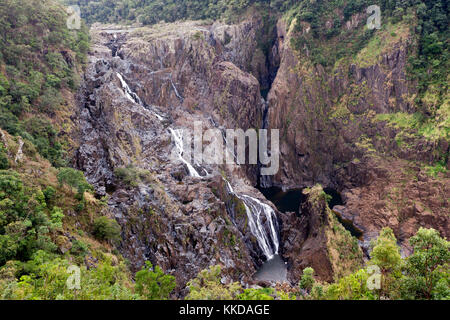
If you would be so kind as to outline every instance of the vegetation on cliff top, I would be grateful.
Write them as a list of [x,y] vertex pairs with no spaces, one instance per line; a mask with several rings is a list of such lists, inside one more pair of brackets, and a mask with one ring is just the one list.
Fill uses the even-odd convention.
[[[449,62],[448,24],[449,9],[447,1],[427,1],[415,0],[395,1],[391,0],[369,1],[364,0],[354,1],[299,1],[283,16],[290,29],[291,45],[300,57],[299,74],[311,85],[319,85],[324,92],[332,90],[326,80],[329,75],[335,76],[338,81],[348,81],[350,85],[333,101],[331,106],[324,103],[324,108],[329,111],[323,120],[332,131],[336,123],[342,125],[342,130],[352,130],[352,126],[358,123],[362,127],[367,119],[372,119],[368,126],[379,125],[375,122],[382,122],[388,127],[394,129],[396,146],[383,149],[384,144],[390,141],[377,137],[361,137],[365,143],[352,143],[352,147],[369,156],[380,156],[385,157],[387,152],[396,157],[400,154],[408,154],[425,143],[436,145],[435,156],[427,164],[417,160],[419,166],[429,167],[430,175],[434,176],[440,172],[446,172],[449,156],[449,150],[446,146],[450,140],[450,123],[448,80],[450,67]],[[401,97],[408,109],[399,110],[396,98],[392,97],[388,107],[391,113],[375,114],[371,108],[379,107],[372,104],[374,91],[367,87],[365,82],[359,83],[352,71],[356,69],[369,72],[385,65],[383,60],[396,50],[400,50],[407,55],[406,82],[409,92]],[[381,9],[381,30],[368,30],[366,9],[371,5],[379,5]],[[323,67],[327,75],[322,78],[320,71],[319,65]],[[390,81],[386,79],[386,85],[392,85]],[[319,99],[316,109],[321,107]],[[299,123],[288,123],[294,127]]]
[[171,22],[187,19],[194,20],[201,20],[208,19],[217,20],[223,18],[230,21],[235,21],[249,8],[253,6],[264,6],[265,10],[272,10],[279,11],[288,10],[297,0],[277,0],[273,1],[261,0],[146,0],[142,1],[126,0],[119,0],[115,1],[103,0],[98,1],[88,0],[61,0],[69,5],[78,5],[81,9],[82,17],[89,23],[100,22],[104,23],[133,22],[140,22],[146,25],[159,23],[160,21]]
[[[366,0],[352,1],[334,0],[336,1],[300,1],[295,10],[291,10],[287,16],[288,21],[295,19],[294,33],[292,40],[293,46],[303,54],[309,56],[313,63],[332,68],[343,59],[352,58],[359,60],[363,66],[373,65],[376,60],[368,63],[367,59],[379,58],[382,48],[390,48],[393,43],[401,41],[410,45],[411,53],[409,59],[408,76],[417,82],[418,95],[416,101],[419,111],[426,116],[434,117],[448,95],[449,49],[448,39],[449,25],[448,21],[449,9],[447,1],[428,1],[412,0],[400,1],[388,0],[370,1]],[[365,10],[371,5],[379,5],[381,9],[381,30],[369,30],[365,23]],[[356,21],[363,19],[363,23],[347,26],[353,16],[357,16]]]

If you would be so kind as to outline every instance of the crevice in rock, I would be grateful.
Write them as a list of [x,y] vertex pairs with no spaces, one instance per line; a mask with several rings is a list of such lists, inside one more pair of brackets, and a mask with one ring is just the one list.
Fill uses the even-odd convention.
[[260,188],[261,193],[270,201],[274,204],[281,213],[294,212],[298,215],[300,214],[300,207],[302,203],[306,200],[306,196],[303,193],[303,189],[291,189],[286,191],[279,187],[274,186],[267,188]]
[[334,213],[338,219],[338,220],[346,230],[350,232],[351,235],[359,240],[363,240],[363,235],[364,235],[363,231],[356,227],[351,220],[348,220],[342,217],[342,215],[338,212],[333,210]]
[[328,187],[329,188],[324,188],[324,192],[332,198],[328,201],[329,208],[332,209],[333,209],[334,206],[339,205],[344,205],[341,195],[338,191],[332,188]]
[[[263,99],[263,117],[261,127],[261,129],[269,129],[269,112],[270,106],[267,99],[273,84],[277,76],[280,65],[281,59],[279,52],[280,52],[280,40],[278,36],[278,29],[276,23],[275,25],[268,27],[268,33],[262,37],[267,39],[265,44],[262,45],[265,59],[267,73],[265,78],[259,79],[261,95]],[[261,175],[261,164],[258,164],[257,188],[264,188],[271,187],[270,177]]]
[[332,210],[336,206],[343,206],[344,204],[340,193],[336,190],[332,188],[328,187],[329,188],[324,188],[324,192],[330,197],[328,201],[328,205],[344,228],[350,232],[352,236],[357,238],[361,240],[363,236],[363,231],[354,225],[352,221],[344,218],[342,216],[337,210]]

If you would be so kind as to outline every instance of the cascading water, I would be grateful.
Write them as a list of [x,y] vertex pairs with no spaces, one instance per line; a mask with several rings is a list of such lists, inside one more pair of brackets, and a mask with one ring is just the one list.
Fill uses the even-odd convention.
[[169,128],[169,132],[170,132],[174,140],[177,150],[178,158],[187,166],[190,176],[196,177],[197,178],[201,178],[200,174],[197,171],[183,156],[184,150],[182,134],[182,130],[175,130],[171,128]]
[[[261,249],[267,260],[271,260],[278,255],[279,250],[278,223],[276,214],[270,206],[253,197],[246,195],[239,195],[235,193],[230,183],[226,181],[230,193],[242,200],[247,214],[251,233],[255,236]],[[196,178],[202,178],[196,169],[183,157],[184,153],[183,136],[182,130],[176,130],[169,127],[169,131],[174,141],[176,149],[177,155],[180,161],[184,163],[188,169],[189,175]],[[133,92],[121,74],[117,72],[117,76],[121,83],[122,88],[128,100],[149,110],[144,104],[137,94]],[[164,118],[157,113],[152,111],[161,122]],[[177,97],[181,97],[174,86]],[[208,172],[203,168],[201,169],[205,170],[208,175]]]
[[[268,205],[263,203],[257,199],[247,195],[239,195],[235,193],[230,183],[226,181],[229,192],[242,200],[246,211],[251,232],[256,238],[261,249],[268,260],[273,259],[275,255],[277,255],[279,250],[278,227],[277,217],[273,209]],[[262,223],[263,215],[266,220],[266,224]]]
[[121,85],[124,91],[126,96],[131,102],[136,103],[140,105],[143,105],[141,100],[140,99],[137,95],[137,94],[132,91],[126,82],[123,77],[120,73],[117,73],[117,77],[118,77],[121,83]]
[[[197,178],[201,178],[201,176],[195,168],[183,157],[184,151],[183,141],[182,130],[175,130],[169,127],[169,132],[170,132],[174,140],[177,151],[178,158],[188,167],[189,175]],[[131,90],[131,89],[120,73],[117,73],[117,76],[121,83],[122,88],[127,98],[133,103],[138,104],[147,109],[142,101],[136,93]],[[152,110],[153,114],[161,121],[165,119],[157,113]],[[207,169],[202,168],[206,173],[208,175]],[[178,93],[176,90],[177,95],[178,97]]]
[[[131,90],[131,89],[120,73],[117,73],[117,76],[121,83],[122,88],[126,96],[130,101],[139,105],[143,107],[148,110],[150,110],[144,104],[137,94]],[[151,110],[154,115],[161,121],[165,119],[164,118],[153,110]]]

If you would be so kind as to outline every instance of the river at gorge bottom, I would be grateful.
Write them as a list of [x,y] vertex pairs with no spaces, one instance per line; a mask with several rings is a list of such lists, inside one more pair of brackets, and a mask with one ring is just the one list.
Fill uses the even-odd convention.
[[255,280],[263,281],[276,282],[283,282],[287,281],[287,266],[284,260],[279,255],[275,255],[273,258],[265,262],[257,272],[254,276]]

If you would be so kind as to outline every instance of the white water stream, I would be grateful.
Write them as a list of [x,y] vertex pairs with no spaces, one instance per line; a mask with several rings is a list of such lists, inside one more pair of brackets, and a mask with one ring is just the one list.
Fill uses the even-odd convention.
[[[122,88],[126,96],[130,101],[139,105],[143,107],[148,110],[150,109],[146,108],[142,101],[136,93],[132,91],[123,77],[120,73],[117,73],[117,77],[118,77],[121,83]],[[165,119],[162,116],[157,113],[153,111],[150,111],[161,121]]]
[[[261,249],[268,260],[272,260],[279,252],[278,226],[277,217],[273,209],[268,205],[253,197],[246,195],[239,195],[235,193],[230,183],[225,180],[227,184],[230,193],[234,195],[243,201],[247,215],[251,233],[255,236]],[[183,131],[170,128],[169,129],[176,147],[179,160],[186,165],[190,176],[200,178],[202,177],[195,168],[183,156],[184,152],[183,135]],[[135,103],[147,109],[137,94],[131,90],[121,74],[117,73],[119,79],[123,90],[127,98],[130,102]],[[152,112],[161,122],[164,118],[153,111]],[[181,97],[172,82],[176,94],[180,99]]]
[[[278,254],[279,248],[279,242],[277,230],[278,226],[277,217],[273,209],[268,205],[253,197],[246,195],[239,195],[235,193],[230,183],[226,181],[229,192],[243,201],[246,211],[251,232],[256,238],[261,249],[268,260],[271,260],[274,256]],[[262,219],[265,217],[268,229],[264,224]]]
[[201,178],[200,174],[197,171],[183,156],[184,150],[183,139],[182,134],[182,130],[175,130],[171,128],[169,128],[169,130],[174,140],[177,150],[178,158],[187,166],[190,176],[196,177],[197,178]]

